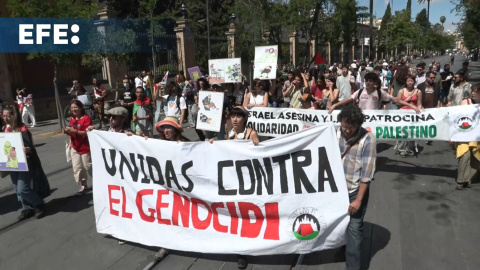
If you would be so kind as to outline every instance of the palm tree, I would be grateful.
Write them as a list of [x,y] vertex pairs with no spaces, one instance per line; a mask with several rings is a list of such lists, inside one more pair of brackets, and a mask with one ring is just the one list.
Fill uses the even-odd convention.
[[440,19],[441,24],[442,22],[442,26],[443,26],[446,20],[446,17],[445,16],[441,16]]
[[427,19],[429,22],[429,14],[430,4],[431,0],[418,0],[418,3],[421,4],[427,2]]

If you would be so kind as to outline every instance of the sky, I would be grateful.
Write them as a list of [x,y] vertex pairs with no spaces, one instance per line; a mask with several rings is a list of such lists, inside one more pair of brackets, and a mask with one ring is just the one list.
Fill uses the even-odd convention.
[[[460,16],[451,10],[455,8],[455,5],[451,3],[451,0],[432,0],[430,3],[430,20],[431,24],[439,23],[441,15],[446,17],[446,21],[444,25],[446,31],[449,30],[455,32],[457,27],[454,25],[460,21]],[[401,10],[406,8],[407,0],[374,0],[374,15],[379,19],[383,17],[388,1],[390,3],[392,10],[392,15],[396,11]],[[423,8],[427,9],[427,4],[419,4],[417,0],[412,0],[412,20],[414,20],[416,16]],[[369,0],[357,0],[359,6],[365,6],[369,7]]]

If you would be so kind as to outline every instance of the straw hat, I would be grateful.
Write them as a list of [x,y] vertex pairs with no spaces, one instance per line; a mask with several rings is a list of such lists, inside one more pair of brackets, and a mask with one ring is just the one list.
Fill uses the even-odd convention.
[[168,117],[167,117],[163,120],[159,122],[156,124],[156,128],[159,133],[163,133],[163,131],[161,129],[162,126],[172,126],[178,130],[181,134],[183,132],[183,128],[181,127],[177,118],[175,117],[170,116]]

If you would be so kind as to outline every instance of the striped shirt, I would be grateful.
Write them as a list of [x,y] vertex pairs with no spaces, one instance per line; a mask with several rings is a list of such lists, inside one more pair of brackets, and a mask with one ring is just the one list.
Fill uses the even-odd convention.
[[[371,181],[374,175],[376,166],[376,158],[377,154],[376,149],[376,140],[372,133],[368,132],[363,128],[360,127],[359,134],[364,134],[351,148],[342,160],[342,164],[343,166],[349,193],[353,193],[359,189],[360,182],[367,183]],[[349,146],[348,142],[343,135],[340,128],[337,130],[337,135],[340,152],[342,155]]]

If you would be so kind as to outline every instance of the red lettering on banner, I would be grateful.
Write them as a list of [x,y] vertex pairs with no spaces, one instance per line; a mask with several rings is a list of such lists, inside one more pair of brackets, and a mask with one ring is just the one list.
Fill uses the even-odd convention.
[[[260,233],[263,223],[264,217],[260,208],[254,204],[245,202],[238,202],[238,205],[242,219],[241,237],[254,238],[258,237]],[[251,222],[249,214],[250,211],[254,213],[256,221],[253,223]]]
[[228,233],[228,226],[225,226],[220,224],[218,219],[218,215],[217,208],[224,208],[224,203],[213,203],[211,206],[211,207],[213,214],[213,227],[216,231],[226,233]]
[[[192,217],[192,224],[195,229],[204,230],[209,227],[211,220],[212,216],[212,212],[208,204],[198,199],[192,198],[191,202],[192,204],[191,219]],[[205,220],[200,220],[198,214],[198,210],[199,204],[200,204],[204,205],[207,210],[208,214]]]
[[[172,219],[172,223],[173,225],[178,226],[179,224],[178,217],[181,216],[183,227],[189,227],[190,204],[188,197],[184,196],[181,196],[174,192],[173,193],[173,200]],[[182,202],[182,197],[183,197],[183,201]]]
[[120,202],[120,200],[118,199],[113,199],[112,196],[112,191],[115,190],[120,190],[120,187],[118,186],[112,185],[108,185],[108,192],[109,202],[110,214],[112,215],[119,216],[119,212],[113,209],[113,204],[119,204]]
[[141,219],[147,222],[154,222],[155,218],[154,219],[155,210],[151,208],[147,209],[150,213],[150,215],[146,215],[143,210],[143,201],[142,197],[148,195],[153,195],[153,189],[149,189],[147,190],[140,190],[137,194],[136,199],[136,203],[140,217],[141,217]]
[[164,195],[168,195],[170,191],[166,190],[158,190],[157,197],[158,195],[157,200],[156,207],[158,223],[161,224],[170,225],[171,223],[171,221],[167,219],[162,219],[161,216],[161,208],[167,208],[169,204],[167,203],[162,203],[162,196]]
[[122,217],[125,218],[132,219],[132,213],[128,213],[126,210],[126,195],[124,187],[121,187],[122,193]]
[[231,217],[231,222],[230,233],[233,234],[238,234],[238,230],[237,232],[238,226],[238,216],[236,210],[235,203],[231,202],[228,202],[227,205],[228,210]]
[[264,237],[264,239],[277,240],[279,240],[279,222],[278,207],[278,203],[266,203],[265,205],[265,209],[266,215],[265,213],[266,223],[267,221]]
[[[217,202],[210,204],[199,199],[193,198],[175,193],[164,189],[159,190],[149,189],[137,191],[135,202],[141,220],[152,223],[157,219],[158,224],[180,226],[188,228],[191,220],[192,227],[198,230],[204,230],[211,228],[218,232],[236,235],[247,238],[261,238],[271,240],[279,240],[279,227],[280,225],[278,203],[267,203],[261,208],[253,203],[245,202]],[[127,198],[125,188],[120,186],[112,185],[108,185],[108,190],[110,214],[128,219],[133,219],[133,213],[127,211]],[[207,216],[202,220],[199,215],[199,205],[204,206],[207,212]],[[155,209],[151,208],[144,209],[144,202],[151,202],[156,199]],[[122,199],[112,198],[112,191],[122,191]],[[220,216],[227,217],[230,216],[230,224],[220,224]],[[121,204],[121,213],[113,209],[113,204]],[[171,219],[165,218],[162,219],[162,209],[164,216],[168,216],[171,204]],[[173,202],[168,204],[168,196],[173,196]],[[266,225],[262,238],[261,235],[264,221]],[[223,212],[218,210],[227,208],[228,214]],[[241,218],[241,228],[239,233],[239,218]],[[144,197],[155,194],[157,197]],[[251,213],[254,217],[250,218]]]

